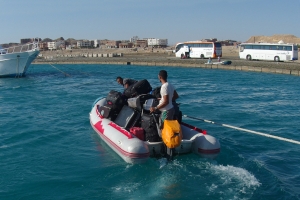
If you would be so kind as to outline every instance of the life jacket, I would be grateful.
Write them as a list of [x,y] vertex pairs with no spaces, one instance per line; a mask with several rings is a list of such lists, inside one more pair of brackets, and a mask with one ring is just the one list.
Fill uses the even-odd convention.
[[165,144],[168,148],[175,148],[179,146],[180,146],[182,138],[182,132],[181,127],[178,121],[176,120],[164,120],[164,123],[162,133],[162,139]]

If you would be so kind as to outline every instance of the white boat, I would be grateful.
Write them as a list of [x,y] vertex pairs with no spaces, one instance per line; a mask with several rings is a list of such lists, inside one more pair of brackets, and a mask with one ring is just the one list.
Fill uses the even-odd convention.
[[33,61],[38,55],[40,51],[39,50],[37,41],[33,43],[21,45],[3,49],[0,45],[0,77],[21,77],[25,76],[27,70],[30,65]]
[[[130,163],[142,163],[146,162],[149,157],[156,157],[160,154],[162,146],[162,141],[154,142],[145,141],[136,136],[130,132],[128,128],[124,128],[121,124],[120,126],[117,119],[113,121],[107,118],[104,118],[103,115],[99,109],[102,106],[106,104],[106,98],[100,98],[95,101],[89,116],[91,126],[105,143],[119,155],[125,162]],[[220,150],[220,144],[218,140],[211,135],[207,135],[205,131],[191,125],[181,122],[181,127],[183,138],[180,145],[175,150],[175,155],[180,154],[194,153],[202,157],[211,158],[215,158],[219,154]],[[128,121],[128,117],[124,117],[124,120]],[[121,113],[125,106],[124,106],[119,114],[121,117]]]

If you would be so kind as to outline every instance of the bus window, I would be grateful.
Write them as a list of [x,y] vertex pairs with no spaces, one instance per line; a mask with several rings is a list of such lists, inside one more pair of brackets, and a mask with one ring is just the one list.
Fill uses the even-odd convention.
[[272,46],[272,50],[277,50],[277,46],[273,45],[275,46]]
[[181,45],[177,45],[176,48],[176,52],[178,52],[183,46],[183,44],[179,44]]
[[278,46],[277,50],[283,50],[283,46]]
[[207,47],[213,47],[213,44],[211,43],[207,45],[209,46]]
[[243,52],[244,50],[244,46],[242,46],[244,45],[240,46],[240,52]]
[[252,49],[252,45],[245,45],[245,49]]
[[286,46],[286,50],[288,51],[292,51],[292,46]]

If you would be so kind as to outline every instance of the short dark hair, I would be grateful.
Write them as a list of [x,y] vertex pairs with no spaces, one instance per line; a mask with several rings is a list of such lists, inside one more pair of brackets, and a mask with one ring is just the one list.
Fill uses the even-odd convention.
[[123,80],[123,78],[119,76],[115,79],[117,80],[119,79]]
[[162,70],[159,72],[159,76],[160,76],[165,80],[166,80],[168,75],[167,76],[167,71],[166,70]]

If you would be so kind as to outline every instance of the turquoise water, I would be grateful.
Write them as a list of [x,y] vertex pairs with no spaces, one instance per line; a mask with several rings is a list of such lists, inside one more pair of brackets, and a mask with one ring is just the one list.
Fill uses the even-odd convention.
[[137,79],[147,78],[154,88],[159,85],[157,74],[159,70],[166,69],[169,74],[169,81],[175,85],[180,96],[181,109],[184,114],[274,135],[300,141],[300,94],[299,77],[295,76],[234,71],[188,68],[104,65],[54,65],[57,69],[47,65],[31,65],[27,77],[18,79],[10,78],[0,79],[0,199],[154,199],[300,199],[300,174],[299,157],[300,145],[290,143],[195,120],[183,119],[187,122],[203,129],[220,140],[222,153],[214,160],[208,160],[192,154],[176,157],[174,162],[166,165],[161,160],[151,159],[144,165],[131,165],[126,163],[105,144],[92,129],[89,122],[89,111],[94,100],[100,96],[105,96],[110,89],[121,90],[115,81],[116,75]]

